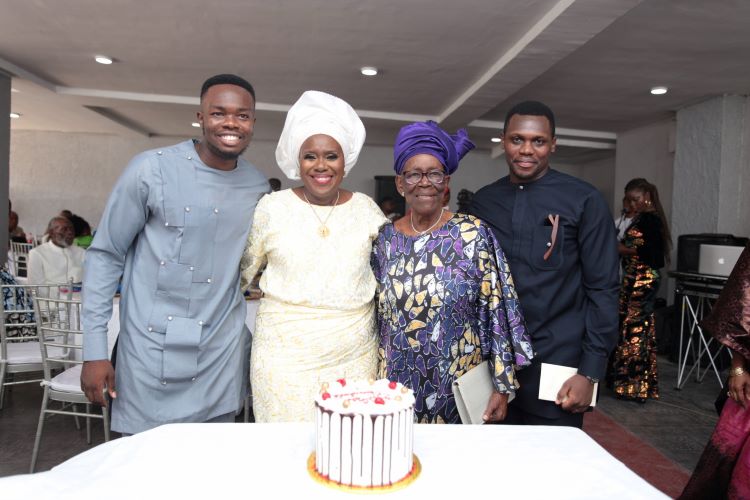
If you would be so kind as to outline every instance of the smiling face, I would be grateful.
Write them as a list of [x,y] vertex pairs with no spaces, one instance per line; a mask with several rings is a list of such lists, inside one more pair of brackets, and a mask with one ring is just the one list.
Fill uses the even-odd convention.
[[410,173],[416,178],[415,173],[426,174],[433,172],[439,172],[445,174],[445,168],[437,158],[429,154],[417,154],[408,159],[404,165],[402,173],[396,179],[397,189],[404,194],[407,203],[416,214],[425,217],[434,217],[440,212],[443,206],[443,195],[449,184],[450,177],[446,175],[441,183],[434,183],[429,180],[427,175],[422,175],[420,180],[414,184],[409,184],[406,180]]
[[507,162],[510,169],[510,178],[513,183],[532,182],[544,176],[549,169],[549,155],[556,150],[556,138],[552,136],[551,127],[548,119],[544,116],[526,115],[513,115],[510,119],[503,135],[503,143]]
[[255,120],[255,103],[250,93],[246,90],[238,86],[229,84],[221,84],[210,87],[203,96],[201,100],[201,111],[197,113],[198,122],[202,125],[203,139],[197,149],[202,160],[209,166],[224,170],[234,168],[237,159],[246,149],[251,141]]
[[310,137],[301,145],[299,155],[300,174],[306,195],[311,203],[322,205],[331,205],[337,197],[339,187],[343,179],[345,171],[345,163],[343,151],[339,143],[329,135],[318,134]]

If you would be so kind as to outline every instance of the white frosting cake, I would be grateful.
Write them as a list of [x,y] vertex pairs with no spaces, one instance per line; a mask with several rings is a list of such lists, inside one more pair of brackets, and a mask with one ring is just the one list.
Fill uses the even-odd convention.
[[332,481],[347,485],[365,487],[386,486],[402,480],[413,471],[413,454],[414,395],[412,390],[400,384],[383,379],[375,381],[350,381],[340,379],[334,382],[322,384],[320,392],[315,400],[316,416],[316,455],[315,466],[318,473]]

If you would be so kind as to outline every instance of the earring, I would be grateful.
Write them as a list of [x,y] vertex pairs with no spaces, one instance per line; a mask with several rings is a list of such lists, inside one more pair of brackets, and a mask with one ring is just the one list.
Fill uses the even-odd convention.
[[403,198],[405,196],[405,192],[403,190],[402,192],[401,190],[400,194]]

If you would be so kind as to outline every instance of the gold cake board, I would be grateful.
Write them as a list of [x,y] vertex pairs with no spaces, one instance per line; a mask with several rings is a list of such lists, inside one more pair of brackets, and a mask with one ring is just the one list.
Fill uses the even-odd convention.
[[395,483],[389,485],[373,486],[362,486],[346,485],[333,481],[322,475],[316,470],[315,457],[315,452],[312,452],[307,461],[307,469],[309,474],[316,482],[337,490],[363,494],[376,493],[378,494],[400,490],[414,482],[421,472],[421,464],[417,456],[413,453],[413,467],[409,474],[401,480]]

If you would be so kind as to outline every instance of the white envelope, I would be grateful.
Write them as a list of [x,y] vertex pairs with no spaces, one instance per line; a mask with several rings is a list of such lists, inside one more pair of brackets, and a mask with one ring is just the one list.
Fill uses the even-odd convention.
[[[540,400],[555,401],[558,393],[564,382],[572,376],[577,374],[577,368],[551,364],[547,363],[541,363],[541,371],[538,397]],[[598,390],[598,382],[594,387],[591,404],[592,407],[596,405],[596,401]]]

